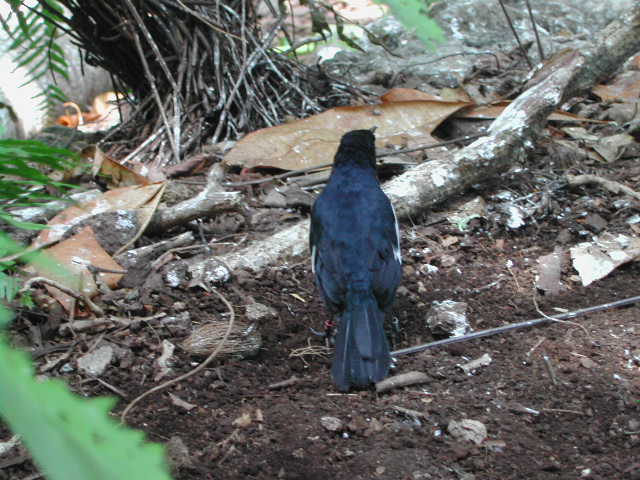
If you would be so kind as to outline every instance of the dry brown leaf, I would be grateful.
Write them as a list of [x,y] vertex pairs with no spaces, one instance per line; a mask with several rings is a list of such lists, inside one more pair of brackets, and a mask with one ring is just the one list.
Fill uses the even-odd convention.
[[225,157],[225,163],[249,168],[258,167],[273,167],[285,170],[296,170],[325,164],[332,160],[335,151],[342,135],[349,130],[370,128],[376,126],[377,145],[382,146],[389,144],[408,146],[413,146],[435,142],[431,136],[432,131],[452,114],[469,104],[462,102],[426,101],[391,102],[378,105],[371,105],[347,107],[338,107],[305,119],[253,132],[244,137]]
[[151,182],[147,178],[126,167],[104,153],[100,148],[95,145],[91,145],[82,150],[81,155],[89,160],[93,163],[92,170],[92,177],[99,175],[107,179],[107,187],[114,188],[135,185],[147,185]]
[[151,185],[141,186],[132,186],[115,189],[107,192],[95,200],[79,205],[73,205],[51,219],[48,224],[51,228],[41,231],[34,242],[34,246],[46,244],[60,239],[69,228],[94,215],[110,211],[138,209],[145,206],[153,200],[157,203],[156,195],[163,190],[165,183],[156,183]]
[[[90,298],[96,295],[98,290],[92,274],[87,270],[87,265],[113,270],[122,270],[121,266],[102,248],[96,239],[92,228],[87,226],[75,235],[44,251],[57,264],[57,268],[44,268],[34,264],[33,268],[37,274],[53,280]],[[72,308],[73,298],[52,286],[46,285],[47,289],[53,297],[57,299],[68,312]],[[115,288],[122,275],[110,273],[100,273],[96,275],[109,287]]]
[[640,96],[640,71],[632,71],[624,72],[616,77],[613,82],[607,85],[599,85],[593,88],[593,93],[605,101],[637,102]]

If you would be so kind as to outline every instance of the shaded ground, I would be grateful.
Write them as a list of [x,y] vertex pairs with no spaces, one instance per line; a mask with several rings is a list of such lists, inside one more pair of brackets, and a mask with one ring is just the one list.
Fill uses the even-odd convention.
[[[308,258],[292,258],[286,264],[257,273],[235,272],[232,281],[220,288],[241,321],[246,317],[245,306],[255,301],[274,308],[278,315],[257,325],[263,345],[254,359],[221,358],[200,374],[141,401],[128,415],[128,422],[157,442],[181,441],[188,451],[173,475],[178,479],[332,479],[431,480],[562,479],[640,479],[640,305],[580,317],[573,323],[553,324],[399,357],[393,373],[419,371],[428,374],[428,383],[379,394],[367,391],[338,395],[330,382],[330,357],[311,349],[303,356],[300,349],[324,344],[309,329],[321,330],[327,317],[313,285]],[[639,231],[627,220],[640,213],[640,202],[610,194],[597,187],[568,188],[563,179],[565,173],[595,173],[639,190],[640,174],[636,150],[609,164],[589,160],[583,150],[564,150],[544,141],[526,168],[518,168],[460,201],[480,195],[491,205],[486,220],[474,219],[464,233],[446,221],[443,214],[453,205],[446,205],[402,225],[404,277],[387,330],[394,350],[434,340],[424,321],[433,301],[450,300],[467,302],[467,313],[474,331],[540,317],[534,304],[535,260],[559,247],[565,250],[601,231],[630,234]],[[81,332],[69,357],[47,374],[64,379],[81,396],[123,394],[115,413],[120,413],[133,398],[164,381],[191,370],[198,362],[177,347],[169,377],[155,380],[163,339],[180,345],[191,327],[212,319],[228,320],[224,303],[200,289],[173,289],[163,285],[131,302],[119,314],[145,317],[162,311],[173,316],[189,311],[188,329],[141,322],[128,329]],[[637,295],[640,264],[627,264],[589,287],[582,287],[566,258],[562,276],[564,291],[555,297],[536,296],[540,309],[548,314],[606,303]],[[203,225],[209,241],[215,235],[214,256],[278,229],[307,213],[282,209],[261,210],[266,185],[245,188],[254,224],[246,231],[240,215],[219,218]],[[76,360],[106,340],[130,353],[108,367],[99,382],[78,372]],[[474,419],[487,426],[488,440],[478,445],[456,440],[447,429],[450,420]],[[507,229],[497,194],[506,192],[521,200],[520,205],[531,208],[526,226],[516,230]],[[36,471],[28,460],[0,469],[0,479],[24,479]],[[487,353],[493,361],[468,376],[458,366]],[[39,327],[45,318],[33,315],[16,322],[14,333],[28,335],[26,318]],[[322,417],[336,417],[344,425],[335,432],[323,426]],[[277,390],[267,387],[295,376],[299,380]],[[36,361],[40,366],[67,352],[44,355]],[[194,407],[189,410],[173,401],[169,393]],[[456,131],[457,124],[448,132],[451,137],[478,131]],[[56,337],[51,344],[69,343],[70,337]],[[615,133],[602,126],[602,136]],[[10,434],[0,426],[0,439]]]
[[[315,291],[307,258],[295,258],[286,265],[254,275],[240,273],[221,290],[242,320],[245,306],[253,300],[276,308],[278,316],[258,325],[264,343],[255,359],[222,359],[202,374],[143,400],[129,415],[130,424],[147,432],[150,439],[161,443],[178,436],[189,450],[189,464],[177,468],[177,479],[458,479],[639,479],[640,475],[640,306],[636,306],[580,317],[575,324],[555,324],[451,346],[399,358],[394,372],[422,371],[429,376],[429,383],[383,393],[363,392],[336,394],[329,377],[330,358],[320,355],[291,356],[292,352],[309,345],[323,345],[308,328],[321,329],[326,317]],[[434,339],[423,323],[432,301],[449,299],[466,302],[473,329],[483,329],[539,317],[533,302],[534,261],[563,243],[570,245],[590,236],[584,224],[585,213],[598,213],[608,224],[608,231],[627,231],[626,217],[639,209],[632,202],[623,209],[613,207],[614,199],[596,189],[557,189],[553,194],[549,213],[514,233],[495,221],[477,221],[466,234],[442,220],[438,210],[403,227],[404,278],[393,313],[400,330],[388,326],[394,349],[418,344]],[[117,410],[152,386],[163,338],[179,344],[185,334],[153,325],[141,324],[131,330],[103,331],[105,339],[132,351],[127,364],[112,364],[98,382],[62,368],[49,373],[65,379],[81,395],[113,395],[112,386],[126,395]],[[564,292],[554,298],[538,297],[540,309],[552,315],[558,308],[573,310],[637,295],[640,264],[622,266],[607,278],[584,289],[567,263],[563,269]],[[165,288],[152,295],[153,303],[128,314],[177,313],[187,306],[194,323],[227,310],[217,298],[198,289],[184,291]],[[549,169],[549,158],[541,154],[529,173],[520,171],[479,193],[486,198],[507,188],[520,193],[536,191],[535,176]],[[489,439],[479,446],[455,440],[447,430],[448,421],[466,419],[481,421],[487,428]],[[95,347],[99,333],[82,334],[67,364],[74,367],[76,357]],[[457,366],[488,352],[492,363],[468,376]],[[621,160],[607,167],[608,178],[627,179],[635,164]],[[174,375],[193,369],[194,361],[178,348],[173,362]],[[27,462],[1,470],[0,478],[25,478],[33,468]],[[326,430],[320,419],[327,416],[339,418],[345,427],[336,432]],[[295,376],[300,380],[290,386],[270,391],[267,386]],[[171,402],[168,392],[195,406],[189,411]],[[547,356],[556,377],[555,384],[542,356]],[[40,365],[57,354],[41,357]],[[428,264],[438,268],[429,274]],[[418,412],[408,416],[402,409]]]

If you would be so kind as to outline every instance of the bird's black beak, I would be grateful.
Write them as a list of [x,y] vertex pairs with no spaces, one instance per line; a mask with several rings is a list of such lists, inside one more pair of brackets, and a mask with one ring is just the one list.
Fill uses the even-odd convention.
[[376,133],[375,132],[378,127],[379,126],[374,126],[369,129],[372,133]]

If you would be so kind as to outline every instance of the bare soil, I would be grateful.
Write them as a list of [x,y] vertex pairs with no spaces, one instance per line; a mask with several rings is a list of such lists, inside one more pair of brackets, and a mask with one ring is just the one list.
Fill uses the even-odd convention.
[[[128,422],[157,442],[181,441],[188,450],[174,468],[175,479],[466,479],[640,479],[640,306],[633,306],[580,317],[572,323],[557,323],[398,357],[393,373],[419,371],[428,374],[429,382],[386,392],[358,391],[339,395],[330,383],[330,357],[317,348],[302,356],[299,349],[323,346],[323,340],[311,333],[310,328],[321,330],[327,318],[314,286],[307,258],[295,258],[259,273],[238,272],[220,290],[233,305],[237,318],[244,319],[246,304],[256,301],[276,309],[277,317],[257,325],[264,342],[255,358],[220,358],[201,374],[145,399],[130,412]],[[450,204],[403,225],[404,277],[388,327],[394,350],[434,340],[424,321],[433,301],[452,300],[468,303],[467,314],[474,331],[540,317],[534,304],[535,260],[558,246],[565,248],[591,236],[585,215],[598,213],[607,223],[607,231],[629,231],[624,219],[639,208],[634,202],[622,209],[612,206],[617,199],[593,186],[570,190],[565,186],[552,190],[549,211],[529,219],[527,226],[513,232],[496,219],[474,220],[465,233],[441,219]],[[88,396],[123,394],[115,413],[138,395],[163,381],[154,378],[163,339],[179,345],[187,333],[143,323],[132,329],[83,333],[66,365],[75,366],[76,358],[95,346],[98,335],[132,352],[127,361],[110,365],[99,384],[73,369],[68,374],[63,367],[48,373],[66,380],[77,393]],[[582,288],[567,260],[563,268],[564,292],[551,298],[536,294],[540,310],[549,314],[610,302],[637,295],[640,264],[627,264],[591,286]],[[125,314],[180,313],[186,304],[194,325],[212,315],[225,319],[226,307],[215,296],[200,289],[182,290],[161,286],[148,296],[153,301]],[[488,198],[505,188],[522,195],[541,191],[536,176],[549,171],[554,160],[541,151],[528,170],[519,170],[475,193]],[[475,419],[486,426],[488,438],[479,445],[455,439],[448,430],[450,420]],[[618,180],[633,178],[635,163],[621,160],[596,172]],[[178,348],[173,359],[173,377],[191,370],[197,361]],[[0,470],[0,478],[26,478],[34,469],[28,461]],[[467,375],[458,366],[487,353],[492,363]],[[336,432],[324,427],[322,417],[335,417],[343,423]],[[292,212],[273,210],[281,221],[269,227],[276,230]],[[299,380],[276,390],[267,386],[295,377]],[[173,402],[169,393],[194,406],[190,410]],[[59,352],[37,359],[41,365]],[[14,327],[18,332],[26,326],[18,321]]]

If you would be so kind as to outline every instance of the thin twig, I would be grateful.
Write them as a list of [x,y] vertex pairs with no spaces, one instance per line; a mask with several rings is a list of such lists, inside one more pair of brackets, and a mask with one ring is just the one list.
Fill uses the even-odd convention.
[[192,370],[180,376],[148,390],[130,402],[121,414],[121,423],[125,423],[126,417],[129,411],[141,400],[151,394],[187,379],[206,368],[218,354],[226,342],[233,328],[235,320],[235,312],[232,305],[217,289],[213,289],[213,293],[224,303],[227,308],[230,317],[228,326],[225,334],[213,352],[207,357],[205,361]]
[[17,294],[23,294],[32,288],[33,283],[40,283],[49,285],[57,289],[78,300],[82,300],[94,314],[100,317],[104,316],[104,311],[97,305],[90,300],[87,296],[77,292],[71,288],[49,278],[39,276],[37,277],[33,277],[27,280]]
[[[294,170],[264,178],[239,182],[226,182],[221,185],[228,187],[235,187],[261,184],[276,180],[292,177],[319,170],[325,169],[331,167],[333,163],[327,163],[302,169]],[[477,139],[486,135],[485,132],[481,134],[466,136],[440,142],[436,144],[424,145],[407,149],[381,152],[376,154],[376,158],[381,158],[394,155],[432,149],[448,145]]]
[[525,0],[529,16],[531,22],[535,37],[540,59],[540,61],[544,61],[544,57],[545,58],[542,46],[537,27],[530,4],[530,0]]
[[570,321],[564,320],[560,320],[556,318],[551,317],[543,313],[540,309],[537,302],[537,291],[534,285],[533,296],[533,301],[536,311],[543,317],[549,320],[554,322],[572,325],[582,329],[587,337],[591,342],[593,341],[591,336],[587,329],[582,325],[578,323]]
[[527,63],[530,68],[534,68],[529,58],[527,53],[522,44],[512,21],[502,0],[498,0],[498,1],[505,16],[508,24],[516,40],[520,50]]
[[398,350],[391,352],[391,356],[397,357],[403,355],[416,353],[433,348],[504,333],[521,328],[526,328],[540,325],[549,322],[551,318],[556,321],[579,317],[584,315],[614,308],[622,307],[640,302],[640,296],[635,296],[613,302],[590,307],[557,315],[553,317],[543,317],[532,320],[510,324],[500,327],[478,331],[463,336],[453,337],[437,341]]
[[154,78],[151,72],[142,47],[138,33],[131,27],[130,32],[134,40],[138,54],[144,70],[146,79],[150,86],[163,122],[166,130],[166,135],[171,145],[176,162],[180,163],[179,145],[177,145],[171,131],[169,120]]
[[[263,49],[256,48],[243,64],[241,69],[225,104],[213,136],[211,142],[215,144],[218,140],[223,127],[225,124],[232,103],[238,93],[240,85],[243,83],[245,74],[255,62],[260,55],[265,55],[268,53]],[[270,45],[278,30],[283,18],[280,18],[279,20],[269,33],[263,43],[265,45]]]

